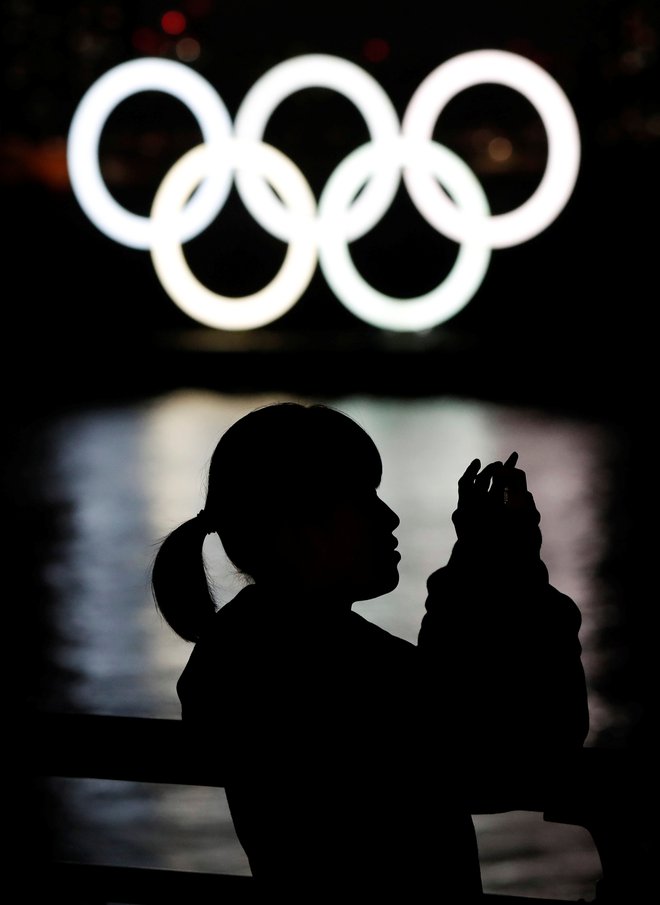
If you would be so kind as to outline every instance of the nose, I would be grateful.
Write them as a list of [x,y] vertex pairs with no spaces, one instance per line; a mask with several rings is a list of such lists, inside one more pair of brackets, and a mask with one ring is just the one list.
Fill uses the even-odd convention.
[[396,529],[400,523],[400,519],[396,512],[391,508],[388,504],[381,500],[385,518],[387,518],[391,527],[390,528],[392,531]]

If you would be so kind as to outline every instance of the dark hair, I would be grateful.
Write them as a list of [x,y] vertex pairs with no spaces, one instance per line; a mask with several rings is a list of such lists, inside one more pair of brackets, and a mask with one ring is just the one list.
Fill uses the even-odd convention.
[[259,407],[238,420],[221,436],[210,461],[204,511],[172,531],[162,542],[153,563],[152,588],[157,607],[172,629],[185,640],[196,641],[218,608],[210,588],[202,548],[206,533],[217,532],[228,558],[240,572],[256,581],[273,567],[273,538],[284,520],[305,521],[320,517],[329,505],[352,486],[368,483],[374,488],[380,483],[382,464],[377,448],[368,434],[349,416],[326,405],[283,402]]

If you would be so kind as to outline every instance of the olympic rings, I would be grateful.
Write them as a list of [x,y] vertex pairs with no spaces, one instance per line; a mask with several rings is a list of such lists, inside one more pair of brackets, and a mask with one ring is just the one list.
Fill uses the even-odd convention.
[[553,221],[566,204],[576,182],[580,156],[580,141],[578,127],[570,104],[557,84],[546,71],[522,57],[496,50],[484,50],[455,57],[436,68],[417,88],[403,117],[402,132],[418,139],[431,139],[434,124],[445,105],[456,94],[479,83],[493,82],[518,90],[535,106],[546,129],[548,144],[548,157],[545,172],[537,189],[525,203],[513,211],[488,217],[467,216],[454,205],[426,173],[419,168],[407,171],[404,178],[410,195],[418,206],[433,198],[435,212],[429,219],[438,230],[460,243],[470,236],[478,236],[493,248],[503,248],[526,241],[539,233]]
[[[453,267],[443,283],[425,295],[402,302],[380,293],[363,280],[352,261],[345,236],[340,230],[325,229],[319,234],[320,262],[327,281],[343,304],[361,319],[391,330],[423,330],[448,319],[464,306],[464,298],[471,298],[483,279],[490,259],[490,248],[474,240],[463,243]],[[488,201],[479,182],[465,163],[446,147],[432,142],[419,143],[407,138],[400,138],[382,147],[376,143],[362,145],[346,157],[333,172],[321,196],[319,210],[321,223],[340,223],[343,212],[358,188],[370,174],[384,166],[390,168],[395,164],[400,168],[413,160],[448,184],[452,194],[467,211],[483,217],[489,214]]]
[[[189,107],[198,120],[205,142],[220,145],[231,135],[231,120],[224,104],[206,80],[188,67],[172,61],[147,58],[122,64],[105,73],[84,95],[75,112],[70,128],[67,143],[68,168],[74,194],[90,220],[104,233],[121,244],[138,249],[148,249],[151,245],[151,219],[133,214],[118,204],[106,188],[99,169],[98,148],[102,130],[109,115],[118,104],[136,92],[156,90],[171,94]],[[191,201],[183,224],[182,239],[191,239],[212,222],[224,203],[231,187],[231,173],[218,172]]]
[[[317,263],[338,299],[359,318],[383,329],[405,331],[426,330],[451,318],[469,302],[483,281],[493,249],[522,243],[541,232],[558,216],[572,194],[580,164],[580,135],[572,108],[558,84],[540,66],[525,58],[505,51],[485,50],[461,54],[435,68],[415,90],[401,121],[380,85],[361,68],[341,58],[320,54],[300,55],[271,68],[247,93],[232,124],[226,106],[208,82],[183,64],[157,59],[137,59],[111,69],[87,90],[74,114],[66,146],[73,193],[90,220],[109,237],[130,247],[149,250],[157,274],[167,294],[192,318],[218,329],[247,330],[272,322],[291,308],[308,287]],[[431,139],[436,122],[449,100],[462,90],[489,81],[517,90],[536,108],[546,130],[548,153],[545,171],[537,190],[515,210],[493,216],[480,184],[468,166],[449,149]],[[109,193],[100,173],[98,154],[101,133],[113,108],[133,94],[147,89],[167,92],[187,105],[199,122],[204,144],[186,153],[170,170],[157,191],[149,217],[139,217],[119,205]],[[416,299],[397,299],[384,295],[365,282],[353,264],[347,245],[373,228],[391,205],[402,179],[420,213],[438,232],[461,245],[455,264],[441,285]],[[317,204],[307,181],[290,159],[262,141],[269,115],[291,93],[316,85],[338,91],[354,103],[366,122],[371,141],[350,153],[331,174]],[[247,210],[266,231],[290,245],[277,276],[259,292],[240,298],[221,297],[200,284],[187,267],[181,244],[203,231],[222,210],[233,181]]]
[[231,163],[267,175],[275,188],[296,212],[295,219],[298,225],[280,270],[272,282],[258,293],[238,299],[223,297],[212,292],[197,281],[190,272],[176,230],[178,214],[193,190],[218,163],[211,146],[200,145],[187,152],[170,170],[157,191],[151,212],[154,229],[151,253],[153,264],[163,286],[174,301],[193,318],[211,327],[229,329],[250,329],[264,325],[280,317],[294,305],[310,282],[316,266],[317,258],[314,230],[315,198],[305,179],[288,157],[269,145],[231,139],[223,149],[225,157],[229,151]]
[[[294,92],[310,87],[323,87],[335,90],[351,100],[362,114],[373,142],[394,141],[399,134],[400,126],[396,110],[378,83],[367,73],[358,66],[340,58],[324,55],[306,55],[287,60],[274,67],[258,80],[245,97],[235,117],[235,133],[238,137],[261,140],[270,115],[281,101]],[[400,182],[400,171],[393,166],[388,172],[384,167],[373,177],[351,208],[351,215],[355,225],[346,224],[349,239],[354,239],[364,234],[359,218],[362,212],[367,216],[369,204],[380,203],[385,211],[393,200]],[[262,213],[270,207],[282,208],[263,182],[239,171],[236,175],[236,182],[241,198],[256,220],[260,221]],[[275,233],[281,238],[288,239],[285,228],[282,233]]]

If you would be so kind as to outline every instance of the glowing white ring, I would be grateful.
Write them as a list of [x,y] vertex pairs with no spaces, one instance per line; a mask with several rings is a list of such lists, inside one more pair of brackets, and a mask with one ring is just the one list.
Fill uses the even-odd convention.
[[383,166],[409,167],[414,163],[443,181],[464,209],[476,216],[486,217],[489,213],[488,200],[470,168],[448,148],[438,144],[402,138],[382,146],[375,143],[359,147],[345,158],[332,174],[322,194],[319,204],[321,227],[319,234],[319,261],[327,282],[344,305],[361,319],[378,327],[391,330],[425,330],[445,321],[463,308],[476,291],[483,279],[491,256],[490,248],[474,238],[464,243],[450,272],[442,283],[424,295],[408,299],[396,299],[380,292],[364,281],[353,262],[346,241],[337,229],[323,228],[324,223],[340,221],[352,197],[369,176]]
[[409,171],[405,178],[407,188],[417,207],[433,205],[432,213],[424,213],[435,228],[459,243],[469,237],[475,237],[495,248],[507,247],[527,241],[548,226],[565,206],[576,183],[580,161],[580,139],[578,126],[571,106],[560,87],[548,73],[532,61],[513,53],[496,50],[482,50],[461,54],[442,64],[430,73],[418,87],[410,101],[402,122],[402,133],[419,140],[431,140],[438,116],[449,100],[461,91],[481,83],[495,83],[515,89],[534,105],[545,127],[548,147],[546,168],[540,184],[527,201],[514,210],[485,219],[459,209],[425,171]]
[[[236,122],[237,140],[231,137],[231,121],[222,100],[203,78],[181,64],[163,60],[141,59],[111,69],[85,94],[74,115],[68,138],[67,155],[72,186],[80,205],[95,225],[115,240],[134,248],[151,248],[155,269],[173,300],[194,319],[223,329],[249,329],[275,320],[293,306],[311,280],[318,250],[324,275],[342,303],[365,321],[388,329],[421,330],[445,321],[468,303],[483,279],[492,249],[524,242],[545,228],[567,203],[576,181],[580,159],[580,138],[573,111],[559,86],[544,70],[522,57],[501,51],[479,51],[463,54],[438,67],[422,82],[409,103],[400,133],[396,112],[380,86],[360,68],[340,58],[321,55],[303,55],[276,66],[256,83],[241,105]],[[434,127],[442,108],[458,91],[483,82],[496,82],[519,91],[535,106],[547,131],[548,155],[546,170],[536,192],[515,211],[491,216],[486,196],[468,167],[446,148],[431,141]],[[208,154],[195,148],[172,168],[158,190],[150,218],[135,216],[113,200],[101,177],[97,154],[102,130],[112,109],[132,93],[148,90],[166,91],[186,103],[198,120]],[[461,245],[456,263],[444,283],[417,299],[393,299],[369,287],[354,268],[346,245],[376,224],[394,199],[403,169],[404,181],[421,214],[440,232]],[[329,87],[352,99],[365,119],[372,141],[351,154],[336,169],[322,193],[316,218],[313,193],[301,173],[282,153],[260,142],[272,111],[290,92],[313,86]],[[190,273],[180,243],[196,235],[216,217],[230,192],[232,173],[246,207],[269,233],[292,244],[277,276],[263,291],[238,299],[218,296],[201,285]],[[281,202],[267,186],[281,193]],[[440,186],[448,181],[449,196]]]
[[192,274],[185,258],[176,226],[177,216],[195,188],[218,165],[217,148],[201,145],[188,151],[169,171],[156,193],[151,212],[153,226],[151,256],[157,274],[163,286],[173,300],[194,319],[211,327],[229,330],[252,329],[271,322],[280,317],[296,303],[309,284],[317,264],[316,232],[313,228],[316,206],[315,198],[307,182],[289,158],[271,146],[232,139],[222,147],[223,163],[239,169],[247,168],[266,178],[295,212],[290,221],[296,227],[280,269],[270,284],[252,295],[234,298],[216,294],[200,283]]
[[[108,117],[118,104],[135,93],[152,90],[168,93],[187,105],[198,121],[205,143],[210,145],[221,144],[231,135],[231,119],[223,102],[207,81],[193,70],[179,63],[167,60],[147,58],[124,63],[107,72],[89,88],[76,109],[69,131],[67,146],[68,166],[72,188],[80,205],[92,222],[109,237],[129,247],[147,250],[151,245],[153,227],[149,218],[128,211],[116,201],[107,188],[100,171],[98,150],[102,131]],[[179,219],[179,233],[183,241],[197,235],[213,220],[224,203],[231,187],[231,172],[219,168],[202,186]]]
[[[275,66],[259,79],[247,93],[235,117],[235,133],[238,137],[259,141],[263,139],[268,120],[276,107],[291,94],[309,87],[321,87],[340,92],[355,105],[363,117],[372,141],[396,140],[400,129],[399,117],[389,98],[377,81],[360,67],[342,58],[320,54],[311,54],[292,58]],[[264,183],[252,173],[245,172],[237,174],[236,184],[244,204],[259,223],[265,215],[274,227],[279,217],[280,225],[274,235],[285,240],[289,237],[286,210]],[[346,226],[349,239],[358,237],[366,231],[363,225],[365,219],[371,216],[367,209],[375,202],[385,211],[394,199],[400,180],[398,169],[387,171],[384,167],[368,184],[362,194],[352,206],[352,215]]]

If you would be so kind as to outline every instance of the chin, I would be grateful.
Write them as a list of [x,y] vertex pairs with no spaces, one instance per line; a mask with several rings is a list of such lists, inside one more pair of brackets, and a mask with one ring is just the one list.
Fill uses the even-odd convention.
[[377,598],[391,592],[398,586],[400,578],[396,568],[389,576],[380,576],[378,583],[374,582],[369,588],[363,589],[361,595],[356,599],[363,600],[368,600]]

